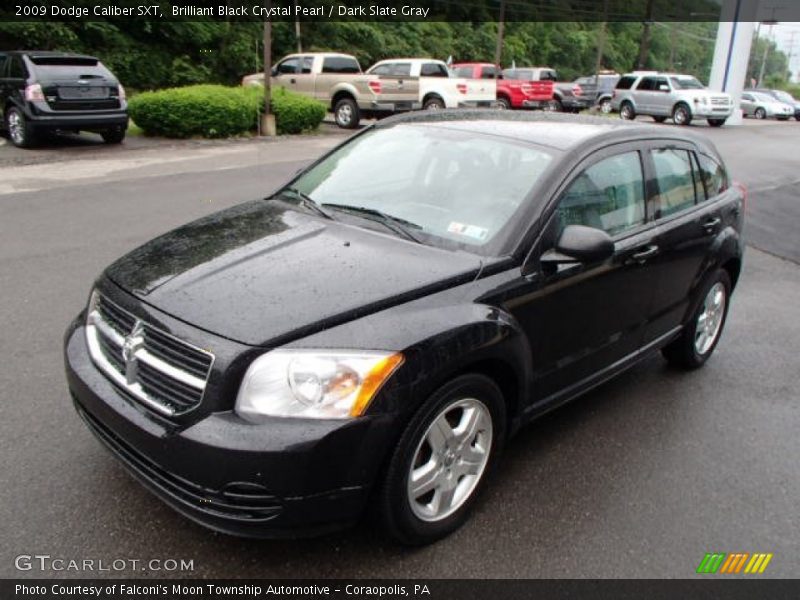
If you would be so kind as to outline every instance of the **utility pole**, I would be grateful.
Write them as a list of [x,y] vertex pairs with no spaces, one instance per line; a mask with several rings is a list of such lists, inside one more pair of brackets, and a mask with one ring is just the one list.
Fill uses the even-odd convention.
[[649,52],[650,39],[653,20],[654,0],[648,0],[646,7],[646,14],[643,26],[642,37],[640,43],[639,53],[636,64],[634,67],[635,70],[641,70],[645,68]]
[[[276,136],[276,129],[275,118],[271,111],[271,80],[272,58],[271,46],[272,42],[272,28],[269,16],[263,23],[263,55],[264,77],[264,112],[260,121],[260,135],[265,136]],[[271,14],[272,0],[265,0],[266,15]]]
[[500,0],[500,9],[497,34],[497,39],[495,55],[495,79],[498,79],[501,68],[501,61],[503,45],[504,31],[505,5],[505,0]]
[[791,62],[792,60],[795,42],[794,39],[798,32],[796,30],[791,32],[789,42],[789,48],[787,56],[787,68],[789,72],[788,75],[788,80],[791,84],[793,78],[793,74]]
[[[294,26],[295,24],[295,33],[297,48],[297,53],[302,53],[302,43],[301,28],[299,19],[296,16]],[[298,0],[294,0],[295,10],[295,15],[299,15],[297,8]]]
[[599,72],[602,67],[602,61],[606,40],[607,19],[608,13],[608,0],[604,0],[603,7],[603,20],[598,34],[597,53],[595,64],[595,87],[596,95],[599,91]]
[[775,22],[769,22],[769,32],[766,40],[765,38],[764,50],[758,78],[758,87],[762,87],[764,78],[767,59],[770,47],[770,39],[768,39],[772,37],[772,29]]

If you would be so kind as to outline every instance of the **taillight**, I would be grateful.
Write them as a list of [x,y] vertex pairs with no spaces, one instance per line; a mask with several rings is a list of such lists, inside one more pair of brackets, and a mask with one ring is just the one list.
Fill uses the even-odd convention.
[[369,89],[370,88],[373,93],[377,94],[381,93],[382,85],[381,87],[381,82],[376,80],[372,80],[368,82]]
[[120,100],[125,100],[126,98],[126,93],[124,88],[120,83],[118,86],[118,96]]
[[24,96],[26,101],[44,101],[45,99],[42,88],[40,84],[33,84],[26,86],[24,92]]
[[468,89],[468,85],[464,83],[460,83],[456,85],[458,92],[462,94],[466,94]]
[[742,194],[742,209],[744,210],[746,206],[747,197],[748,195],[748,191],[746,185],[740,182],[734,182],[733,185],[738,187]]

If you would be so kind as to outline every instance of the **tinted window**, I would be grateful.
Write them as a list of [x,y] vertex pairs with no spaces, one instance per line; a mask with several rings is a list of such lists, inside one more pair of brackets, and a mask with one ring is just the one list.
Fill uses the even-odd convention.
[[573,181],[561,197],[557,211],[557,218],[559,222],[559,233],[566,225],[578,224],[604,230],[611,235],[616,235],[643,223],[645,219],[645,204],[644,181],[641,162],[638,152],[630,152],[605,159],[593,165],[587,169]]
[[623,76],[618,82],[615,89],[626,90],[631,89],[632,86],[636,78],[633,76]]
[[3,53],[0,53],[0,77],[4,77],[5,75],[5,70],[7,59],[7,55]]
[[277,70],[279,74],[295,74],[298,72],[298,68],[300,64],[299,58],[288,58],[277,65]]
[[659,77],[661,78],[656,78],[654,82],[654,88],[652,88],[656,91],[665,91],[660,88],[664,85],[669,91],[669,85],[667,79],[663,77]]
[[424,63],[421,67],[420,76],[433,77],[448,77],[449,75],[447,70],[445,66],[441,64],[437,63]]
[[7,75],[11,78],[28,78],[27,69],[22,60],[19,56],[12,56],[10,60],[9,75]]
[[698,202],[704,201],[707,197],[707,196],[703,179],[699,165],[697,155],[694,153],[690,153],[694,180],[695,196]]
[[728,189],[728,179],[727,174],[723,166],[714,159],[704,154],[699,154],[698,156],[700,167],[700,172],[709,198],[713,198]]
[[656,79],[651,77],[643,77],[639,83],[636,88],[637,91],[651,91],[656,89]]
[[652,154],[659,191],[660,216],[665,216],[675,213],[695,204],[695,191],[689,151],[684,150],[672,149],[657,149]]
[[494,79],[497,73],[497,69],[492,66],[487,67],[482,67],[481,70],[480,77],[483,79]]
[[360,73],[360,67],[358,63],[354,58],[333,56],[335,57],[325,57],[323,62],[322,73]]
[[557,75],[556,71],[552,70],[542,70],[539,79],[542,81],[557,81]]

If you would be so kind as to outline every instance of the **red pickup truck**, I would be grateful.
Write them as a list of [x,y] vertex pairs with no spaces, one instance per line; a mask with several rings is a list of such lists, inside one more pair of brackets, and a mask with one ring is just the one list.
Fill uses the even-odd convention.
[[526,81],[514,79],[505,79],[502,74],[497,72],[496,66],[490,63],[458,63],[451,66],[455,77],[477,79],[495,79],[496,73],[498,74],[496,98],[498,107],[507,109],[516,108],[546,108],[553,98],[555,90],[554,81]]

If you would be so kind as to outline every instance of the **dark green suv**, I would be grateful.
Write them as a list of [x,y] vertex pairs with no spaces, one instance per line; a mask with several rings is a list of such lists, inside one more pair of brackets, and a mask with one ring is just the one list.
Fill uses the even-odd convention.
[[89,56],[43,51],[0,52],[0,126],[5,128],[12,143],[19,147],[31,147],[44,134],[59,131],[89,131],[99,133],[107,143],[121,143],[125,137],[128,121],[126,97],[124,89],[115,76],[96,58]]

